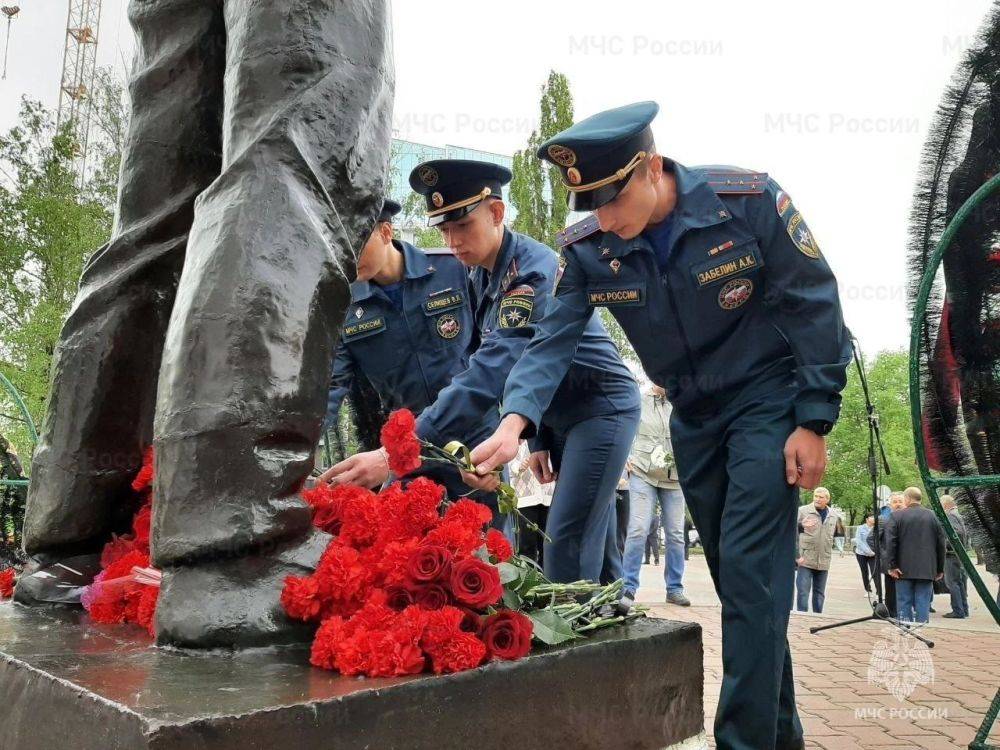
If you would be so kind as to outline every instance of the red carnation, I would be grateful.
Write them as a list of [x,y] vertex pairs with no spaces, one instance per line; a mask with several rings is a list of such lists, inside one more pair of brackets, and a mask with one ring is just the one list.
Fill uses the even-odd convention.
[[141,592],[137,609],[137,624],[145,628],[151,636],[155,635],[155,613],[160,591],[159,586],[144,585]]
[[113,534],[112,539],[104,545],[101,556],[100,563],[103,570],[107,568],[121,558],[137,550],[136,544],[134,540],[127,537],[121,537]]
[[427,533],[423,543],[439,545],[451,551],[455,558],[459,558],[471,555],[473,551],[483,545],[483,536],[481,532],[454,521],[449,522],[443,521],[438,526]]
[[16,570],[13,567],[9,567],[0,571],[0,600],[12,598],[13,594],[16,574]]
[[498,562],[505,562],[513,557],[513,549],[511,544],[505,535],[497,529],[490,529],[486,535],[486,545],[488,553]]
[[494,604],[499,601],[503,594],[503,590],[498,569],[494,566],[475,558],[468,558],[455,563],[452,568],[451,579],[451,589],[456,600],[461,603],[476,608],[481,609]]
[[358,549],[368,546],[374,541],[379,529],[379,518],[376,495],[367,489],[343,484],[334,490],[334,494],[340,496],[341,514],[342,520],[339,532],[341,541]]
[[320,586],[315,577],[301,577],[289,576],[285,579],[280,601],[289,617],[299,620],[306,621],[318,620],[323,607],[323,602]]
[[461,671],[474,668],[481,664],[487,656],[487,650],[485,645],[478,637],[471,633],[459,632],[436,648],[430,653],[435,674]]
[[448,523],[457,523],[477,532],[482,531],[483,527],[492,521],[492,511],[486,506],[468,499],[461,499],[450,506],[445,513],[444,520]]
[[453,606],[445,606],[440,609],[431,611],[423,610],[418,607],[410,607],[402,614],[420,618],[423,625],[423,631],[420,644],[430,653],[461,632],[464,615],[463,611]]
[[530,650],[533,631],[533,625],[531,619],[520,612],[509,610],[504,610],[488,617],[483,624],[480,633],[480,637],[486,645],[490,658],[505,660],[515,660],[526,656]]
[[136,514],[133,520],[133,533],[136,545],[145,551],[149,549],[152,517],[152,506],[151,502],[146,502]]
[[413,581],[420,583],[430,583],[446,577],[449,573],[452,560],[452,553],[443,547],[435,545],[427,545],[417,549],[410,557],[407,564],[407,573]]
[[154,476],[154,454],[152,446],[146,448],[143,455],[142,465],[132,484],[132,489],[137,492],[143,492],[151,487]]
[[412,412],[407,409],[400,409],[391,414],[381,431],[381,442],[387,453],[389,466],[392,471],[398,476],[404,476],[420,467],[420,444],[415,434],[416,421]]
[[310,663],[318,667],[330,670],[335,669],[337,649],[344,635],[345,623],[341,617],[331,617],[323,622],[317,631],[311,648]]
[[301,491],[301,497],[313,508],[313,524],[321,530],[335,536],[340,534],[342,515],[342,503],[344,495],[336,492],[334,487],[324,484],[320,484],[315,487]]

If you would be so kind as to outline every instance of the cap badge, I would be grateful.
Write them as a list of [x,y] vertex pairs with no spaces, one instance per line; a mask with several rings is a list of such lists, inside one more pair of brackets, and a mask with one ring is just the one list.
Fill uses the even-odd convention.
[[567,168],[567,178],[570,184],[575,185],[579,185],[582,180],[579,170],[574,167]]
[[431,201],[436,208],[439,208],[443,205],[444,201],[442,194],[439,192],[434,192],[431,197]]
[[428,166],[424,166],[419,169],[418,175],[425,185],[431,187],[437,184],[439,177],[438,172],[432,167]]
[[547,151],[550,158],[554,163],[564,167],[571,167],[576,163],[577,157],[573,150],[564,146],[553,144],[548,147]]

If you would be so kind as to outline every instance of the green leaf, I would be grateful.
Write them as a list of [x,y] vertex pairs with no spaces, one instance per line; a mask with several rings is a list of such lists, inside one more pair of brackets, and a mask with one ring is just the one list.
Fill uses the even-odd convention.
[[503,602],[506,607],[513,610],[519,610],[522,606],[523,603],[521,598],[515,591],[505,588],[503,595]]
[[580,638],[574,631],[571,624],[565,619],[551,610],[545,609],[527,613],[533,624],[535,638],[547,645],[554,645]]
[[[508,562],[498,564],[501,583],[505,585],[519,581],[522,575],[522,570]],[[510,588],[518,588],[518,586],[513,586]]]

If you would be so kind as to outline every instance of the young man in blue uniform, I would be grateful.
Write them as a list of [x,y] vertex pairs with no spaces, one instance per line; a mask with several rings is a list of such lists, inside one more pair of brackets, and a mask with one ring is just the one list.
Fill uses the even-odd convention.
[[624,328],[651,380],[665,388],[674,407],[671,428],[676,464],[722,605],[724,675],[715,725],[717,747],[732,750],[803,748],[802,728],[795,707],[791,659],[785,636],[792,601],[798,487],[815,488],[825,468],[825,435],[836,420],[851,354],[850,337],[843,321],[834,277],[791,197],[765,174],[724,167],[687,168],[656,153],[650,125],[659,108],[651,101],[600,113],[579,123],[541,145],[538,156],[560,167],[572,210],[594,210],[594,215],[565,232],[564,269],[553,299],[533,339],[507,381],[498,433],[472,452],[480,473],[509,459],[522,432],[538,424],[568,366],[583,328],[596,306],[607,306]]
[[[419,415],[455,376],[466,370],[477,340],[473,317],[471,288],[467,270],[447,249],[421,249],[393,238],[392,218],[402,209],[396,201],[386,200],[374,229],[358,258],[356,279],[351,286],[351,298],[332,365],[326,428],[336,423],[343,400],[358,375],[368,379],[388,409],[407,408]],[[424,465],[413,476],[428,476],[443,485],[452,499],[471,492],[457,471],[442,466]],[[496,426],[499,418],[496,412],[470,425],[462,440],[468,445],[489,435]],[[497,513],[496,493],[478,492],[473,498],[490,506]],[[355,474],[343,473],[337,479],[352,483]],[[320,480],[332,479],[335,472],[329,471]]]
[[[440,228],[452,253],[465,265],[472,267],[471,280],[475,295],[475,324],[481,341],[468,365],[419,417],[417,431],[420,437],[439,446],[462,436],[496,413],[508,373],[520,357],[549,301],[558,266],[557,256],[545,245],[505,228],[502,188],[512,178],[509,169],[489,163],[465,160],[436,160],[419,165],[410,175],[410,185],[426,199],[430,225]],[[596,315],[590,314],[581,324],[577,345],[555,388],[534,443],[533,469],[543,482],[558,477],[545,530],[552,541],[544,549],[545,572],[555,582],[620,578],[621,560],[615,539],[614,508],[615,489],[640,417],[638,387]],[[379,471],[379,465],[370,455],[360,454],[334,468],[334,473]]]

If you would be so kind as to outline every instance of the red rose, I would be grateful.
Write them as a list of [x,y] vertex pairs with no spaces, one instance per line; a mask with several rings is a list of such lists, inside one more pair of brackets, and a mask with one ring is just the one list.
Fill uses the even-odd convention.
[[513,555],[513,549],[511,544],[505,535],[497,529],[490,529],[486,535],[486,544],[487,550],[491,556],[499,562],[507,562]]
[[381,442],[387,453],[389,467],[398,476],[404,476],[420,467],[421,463],[420,454],[420,444],[415,434],[416,421],[412,412],[406,409],[401,409],[392,413],[381,431]]
[[0,571],[0,599],[7,599],[13,596],[16,571],[12,566]]
[[414,591],[416,603],[425,610],[438,610],[449,604],[451,598],[447,590],[442,586],[435,584],[431,584],[420,587]]
[[427,583],[436,581],[447,576],[450,571],[452,555],[447,549],[436,545],[428,545],[418,548],[411,556],[407,565],[407,572],[413,581],[421,583]]
[[488,617],[483,624],[479,635],[486,645],[489,656],[496,659],[507,660],[515,660],[526,656],[530,650],[533,631],[533,624],[529,617],[520,612],[509,610],[504,610]]
[[483,662],[487,654],[486,645],[474,634],[459,632],[452,637],[438,646],[430,654],[435,674],[463,671],[474,668]]
[[451,581],[451,589],[456,600],[461,603],[476,608],[481,609],[494,604],[502,598],[503,590],[498,569],[494,566],[475,558],[468,558],[455,563],[452,568]]
[[403,586],[399,585],[396,585],[386,588],[387,600],[387,605],[392,609],[398,611],[404,610],[415,603],[414,592]]

